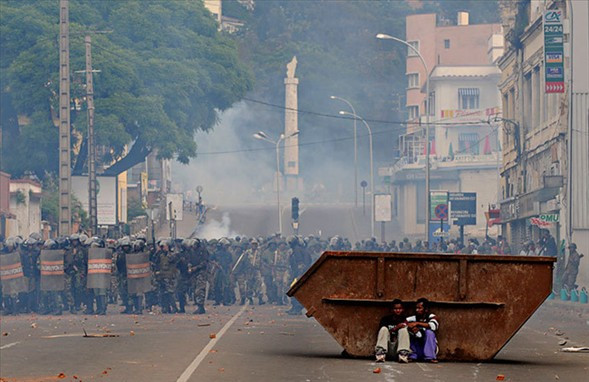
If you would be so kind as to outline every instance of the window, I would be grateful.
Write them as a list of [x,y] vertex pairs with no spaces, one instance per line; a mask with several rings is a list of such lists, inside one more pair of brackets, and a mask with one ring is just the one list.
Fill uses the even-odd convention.
[[[419,52],[419,41],[409,41],[408,43],[414,48]],[[412,49],[408,47],[408,56],[411,57],[418,56],[418,54]]]
[[459,136],[459,154],[472,154],[479,155],[479,137],[478,133],[460,133]]
[[413,105],[407,107],[408,115],[408,119],[411,120],[418,118],[419,114],[419,107],[415,105]]
[[523,100],[524,106],[524,114],[523,112],[524,120],[524,127],[526,132],[532,128],[532,93],[533,95],[532,86],[532,73],[530,72],[524,75],[524,79],[523,86],[524,90],[523,94],[524,94]]
[[541,81],[540,67],[536,66],[533,71],[532,80],[533,90],[532,123],[534,128],[541,124],[542,120],[541,105],[541,100],[543,92]]
[[478,109],[479,107],[479,88],[458,88],[459,106],[459,110]]
[[450,41],[449,39],[445,39],[444,42],[444,47],[445,49],[449,49],[450,47]]
[[408,88],[419,88],[419,74],[417,73],[411,73],[407,75],[408,79]]
[[288,161],[287,166],[290,168],[295,168],[296,166],[296,162],[294,161]]

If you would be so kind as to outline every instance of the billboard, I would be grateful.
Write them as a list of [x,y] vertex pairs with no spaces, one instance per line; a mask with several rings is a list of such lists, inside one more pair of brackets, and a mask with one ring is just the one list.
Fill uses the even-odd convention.
[[[117,219],[117,205],[118,201],[117,194],[117,178],[109,176],[97,176],[97,221],[98,225],[114,225],[118,224]],[[71,185],[72,193],[82,205],[82,208],[88,212],[88,176],[81,175],[71,176]]]
[[392,219],[392,195],[388,194],[374,194],[375,212],[375,222],[390,222]]
[[[172,218],[177,221],[183,220],[183,194],[166,194],[166,220],[170,220]],[[172,216],[169,216],[171,212]]]
[[448,220],[448,191],[430,191],[430,221]]
[[449,195],[450,215],[450,219],[454,225],[476,225],[476,214],[477,210],[476,201],[476,193],[472,192],[450,192]]
[[544,47],[545,86],[545,93],[565,93],[564,60],[564,41],[563,14],[562,10],[555,9],[545,10],[543,17]]

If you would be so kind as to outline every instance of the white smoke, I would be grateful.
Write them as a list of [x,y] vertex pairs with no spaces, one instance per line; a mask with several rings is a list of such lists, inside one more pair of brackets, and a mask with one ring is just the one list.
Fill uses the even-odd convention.
[[272,187],[275,171],[275,159],[274,148],[271,144],[254,139],[252,135],[259,130],[263,130],[265,125],[269,125],[267,113],[254,111],[243,102],[220,114],[220,123],[209,133],[200,131],[194,136],[198,146],[197,157],[186,166],[175,162],[173,166],[173,181],[184,192],[191,191],[192,196],[197,185],[201,185],[203,189],[202,197],[205,204],[210,205],[236,205],[249,202],[263,200],[268,194],[272,195]]
[[223,213],[221,221],[213,220],[207,221],[207,223],[197,229],[195,235],[196,237],[201,238],[208,240],[215,239],[219,239],[223,237],[233,237],[240,236],[239,234],[231,229],[231,220],[228,213]]

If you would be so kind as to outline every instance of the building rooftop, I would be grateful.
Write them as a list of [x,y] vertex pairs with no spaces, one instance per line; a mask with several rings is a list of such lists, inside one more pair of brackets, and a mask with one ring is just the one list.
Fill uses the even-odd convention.
[[478,77],[483,78],[493,76],[501,76],[501,70],[495,65],[470,65],[468,66],[436,66],[432,71],[430,79],[433,80],[446,78],[469,77]]

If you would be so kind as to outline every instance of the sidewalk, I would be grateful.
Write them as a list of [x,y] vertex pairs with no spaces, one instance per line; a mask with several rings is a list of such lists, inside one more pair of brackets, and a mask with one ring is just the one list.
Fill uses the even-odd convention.
[[550,309],[566,310],[573,311],[577,313],[589,314],[589,304],[583,304],[579,302],[563,301],[557,299],[552,300],[546,300],[542,305],[542,307]]

